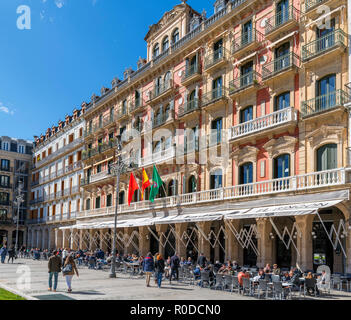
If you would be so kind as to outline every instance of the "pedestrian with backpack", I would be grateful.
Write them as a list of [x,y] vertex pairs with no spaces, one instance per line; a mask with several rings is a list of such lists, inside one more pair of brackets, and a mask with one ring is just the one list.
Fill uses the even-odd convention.
[[62,268],[63,275],[66,279],[66,281],[68,288],[68,293],[72,293],[72,289],[71,285],[74,274],[76,274],[78,278],[79,277],[79,273],[72,255],[69,255],[66,259],[63,269]]

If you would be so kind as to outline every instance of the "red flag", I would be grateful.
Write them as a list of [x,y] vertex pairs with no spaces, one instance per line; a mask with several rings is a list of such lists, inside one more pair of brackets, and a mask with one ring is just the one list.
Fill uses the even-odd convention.
[[129,207],[132,201],[133,196],[135,192],[136,191],[140,188],[139,187],[135,178],[133,174],[134,173],[131,173],[129,185],[128,192],[128,203]]

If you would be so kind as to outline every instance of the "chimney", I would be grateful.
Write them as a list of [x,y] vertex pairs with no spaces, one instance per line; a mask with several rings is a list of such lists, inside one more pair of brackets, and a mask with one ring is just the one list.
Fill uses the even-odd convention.
[[75,108],[73,111],[73,116],[75,121],[78,117],[78,110]]
[[70,116],[68,115],[66,115],[65,120],[66,125],[68,125],[70,121]]

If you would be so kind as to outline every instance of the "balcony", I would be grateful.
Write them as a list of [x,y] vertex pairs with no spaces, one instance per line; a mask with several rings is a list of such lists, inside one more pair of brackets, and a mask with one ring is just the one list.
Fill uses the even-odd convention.
[[305,12],[309,12],[311,10],[315,8],[324,2],[328,1],[326,0],[306,0],[305,3]]
[[115,123],[116,122],[115,119],[116,121],[115,117],[116,118],[114,114],[113,113],[110,115],[106,116],[103,118],[103,122],[102,126],[105,128],[110,126],[110,125]]
[[8,185],[2,184],[0,184],[0,189],[12,189],[13,185],[12,187],[12,184],[6,184]]
[[195,137],[191,139],[192,140],[187,139],[186,144],[180,145],[177,148],[177,157],[184,155],[182,154],[187,155],[195,152],[199,152],[199,138],[197,137]]
[[161,99],[165,97],[173,91],[173,80],[170,79],[161,85],[158,86],[156,85],[153,90],[151,94],[151,98],[150,102],[155,103],[159,102]]
[[[345,49],[348,45],[348,36],[340,29],[338,29],[332,32],[331,32],[312,42],[307,44],[302,47],[302,60],[305,64],[310,61],[319,56],[324,59],[326,54],[330,55],[330,58],[337,57],[339,58],[340,52]],[[334,53],[334,55],[331,54]]]
[[224,87],[220,87],[218,88],[213,90],[207,93],[202,96],[202,107],[207,107],[212,106],[210,107],[216,106],[226,100],[227,98],[225,94],[227,90],[228,89]]
[[31,187],[35,187],[35,186],[39,185],[39,180],[35,180],[37,181],[32,181],[31,183]]
[[84,161],[89,159],[97,155],[105,152],[112,149],[117,146],[117,140],[111,139],[108,143],[104,143],[99,146],[95,148],[83,151],[82,156],[82,158]]
[[39,203],[42,203],[44,201],[44,197],[42,196],[43,197],[39,197],[30,201],[30,205],[35,205]]
[[300,65],[300,57],[296,55],[296,54],[292,52],[288,54],[273,60],[273,61],[263,66],[262,71],[262,80],[266,80],[274,78],[276,81],[278,75],[282,75],[284,72],[284,75],[289,75],[291,74],[286,72],[291,71],[296,72]]
[[91,175],[90,179],[89,184],[93,183],[98,182],[107,178],[112,177],[109,171],[110,170],[107,170],[93,175]]
[[144,166],[150,166],[154,164],[163,163],[170,160],[174,158],[176,153],[174,147],[169,147],[168,149],[160,151],[154,152],[152,155],[148,156],[142,158],[141,163]]
[[3,172],[10,173],[8,172],[13,172],[13,167],[0,167],[0,173],[1,171]]
[[125,107],[120,108],[117,112],[117,120],[121,120],[125,118],[129,115],[128,109],[129,108],[125,106]]
[[304,118],[317,115],[335,109],[339,107],[343,107],[350,100],[350,96],[346,92],[342,90],[336,90],[336,91],[329,93],[325,95],[319,96],[313,99],[306,101],[302,103],[302,109],[301,111]]
[[233,43],[232,46],[232,54],[235,58],[238,57],[246,52],[253,51],[257,49],[261,44],[264,40],[264,36],[262,33],[255,29],[254,29],[250,32],[242,33],[242,35],[236,38]]
[[134,112],[138,110],[138,109],[142,107],[142,104],[141,99],[135,99],[134,101],[130,103],[130,112]]
[[156,117],[154,118],[153,123],[153,127],[154,129],[164,125],[165,124],[170,122],[171,120],[173,123],[174,119],[174,110],[170,110],[170,111],[164,114],[160,114]]
[[221,48],[209,54],[205,57],[205,63],[204,67],[207,72],[210,72],[220,67],[221,67],[227,63],[226,56],[227,56],[226,51],[224,48]]
[[186,68],[185,71],[184,75],[182,77],[182,84],[183,86],[187,86],[197,81],[202,78],[202,77],[199,64],[193,64],[195,65],[191,65]]
[[297,112],[294,108],[290,107],[270,114],[238,125],[234,126],[230,129],[229,136],[229,140],[233,140],[260,132],[268,129],[275,128],[282,125],[297,121]]
[[256,89],[259,85],[260,74],[255,71],[252,71],[248,73],[237,78],[233,80],[229,83],[229,95],[233,96],[238,94],[245,93],[249,90],[251,91],[251,89]]
[[201,106],[201,102],[200,100],[195,98],[195,99],[190,101],[186,101],[182,107],[179,107],[178,114],[178,119],[179,119],[187,115],[196,111],[200,110]]
[[266,23],[265,30],[265,35],[266,39],[271,40],[278,36],[279,33],[285,32],[299,25],[300,11],[291,5],[289,8],[278,13],[268,19]]
[[[151,206],[149,201],[134,202],[129,206],[125,204],[118,206],[118,213],[140,212],[150,210],[169,208],[175,208],[179,205],[183,207],[199,204],[221,202],[225,200],[250,199],[259,196],[270,196],[276,194],[287,195],[293,192],[299,191],[324,189],[328,190],[332,186],[343,186],[350,182],[347,173],[350,169],[340,168],[338,169],[310,173],[278,179],[269,180],[243,185],[234,186],[212,190],[208,190],[157,199]],[[107,215],[114,216],[116,208],[110,207],[80,212],[77,216],[78,218],[98,216],[101,215]]]

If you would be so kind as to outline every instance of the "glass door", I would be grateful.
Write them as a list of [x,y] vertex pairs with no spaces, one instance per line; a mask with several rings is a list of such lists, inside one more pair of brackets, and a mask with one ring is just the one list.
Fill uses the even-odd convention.
[[241,84],[240,82],[241,87],[244,87],[252,84],[253,82],[253,63],[252,61],[248,63],[241,67]]
[[222,97],[222,77],[216,78],[218,79],[213,80],[213,85],[212,98],[213,100]]
[[317,91],[316,112],[318,112],[327,109],[332,108],[336,103],[336,92],[335,94],[336,86],[336,79],[335,75],[325,77],[317,82]]
[[283,0],[278,3],[276,9],[276,26],[278,26],[288,21],[289,19],[289,1],[287,0]]
[[274,71],[277,72],[286,68],[290,66],[289,51],[290,53],[290,43],[288,42],[276,49],[275,54],[275,58]]
[[249,21],[243,25],[242,32],[242,46],[244,46],[252,42],[253,41],[252,28],[252,21]]
[[325,50],[331,47],[335,44],[335,32],[334,34],[335,26],[335,19],[331,19],[333,20],[330,20],[330,28],[319,29],[318,26],[316,30],[317,46],[317,52]]

